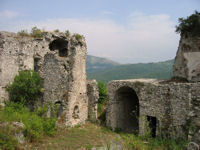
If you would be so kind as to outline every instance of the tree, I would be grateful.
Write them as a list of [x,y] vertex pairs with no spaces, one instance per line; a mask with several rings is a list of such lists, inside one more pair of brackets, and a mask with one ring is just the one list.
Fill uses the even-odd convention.
[[19,71],[19,73],[17,76],[16,75],[12,84],[8,85],[6,90],[8,91],[9,95],[9,97],[10,101],[17,102],[22,102],[26,104],[34,104],[34,103],[41,94],[42,84],[42,80],[38,73],[31,70],[26,70],[28,71]]
[[106,102],[107,96],[107,89],[106,85],[103,81],[99,81],[101,82],[98,82],[99,96],[99,98],[98,103],[102,104],[105,100]]
[[184,34],[191,33],[192,36],[200,36],[200,13],[197,11],[195,11],[195,13],[189,16],[185,19],[183,18],[179,18],[179,24],[180,25],[176,26],[176,32],[179,33]]

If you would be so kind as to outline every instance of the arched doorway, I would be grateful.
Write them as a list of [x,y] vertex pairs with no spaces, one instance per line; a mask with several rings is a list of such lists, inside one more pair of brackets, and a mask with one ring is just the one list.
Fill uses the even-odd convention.
[[125,86],[126,87],[122,87],[117,90],[115,95],[116,105],[117,105],[116,108],[116,128],[117,128],[125,132],[138,134],[139,130],[139,100],[136,93],[132,88]]

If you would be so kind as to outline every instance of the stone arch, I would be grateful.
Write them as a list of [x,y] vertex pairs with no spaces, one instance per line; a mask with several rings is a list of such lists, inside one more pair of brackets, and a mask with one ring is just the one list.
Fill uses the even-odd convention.
[[59,52],[59,56],[62,57],[67,57],[68,53],[68,41],[67,40],[62,38],[57,38],[59,39],[56,39],[49,44],[49,48],[51,51],[58,50]]
[[128,133],[134,132],[132,133],[138,134],[139,130],[139,100],[137,95],[135,91],[131,88],[127,86],[123,86],[116,91],[114,99],[115,99],[117,107],[116,105],[115,109],[116,108],[114,113],[116,113],[116,128],[117,128],[125,132],[130,132]]

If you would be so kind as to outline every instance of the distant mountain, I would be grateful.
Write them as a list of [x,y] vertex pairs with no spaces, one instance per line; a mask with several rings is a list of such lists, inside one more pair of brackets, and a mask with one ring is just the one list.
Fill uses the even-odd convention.
[[87,55],[87,58],[86,69],[88,73],[91,72],[95,72],[100,70],[101,69],[105,69],[114,67],[120,65],[119,63],[113,61],[106,58],[97,57],[95,56]]
[[[95,79],[99,81],[102,81],[107,82],[111,80],[129,79],[138,78],[148,78],[167,79],[171,77],[172,77],[173,64],[174,60],[170,60],[161,62],[153,63],[147,63],[129,64],[122,65],[116,64],[116,65],[109,68],[102,68],[94,69],[90,68],[90,71],[87,72],[87,78],[90,79]],[[100,58],[99,61],[101,60]]]

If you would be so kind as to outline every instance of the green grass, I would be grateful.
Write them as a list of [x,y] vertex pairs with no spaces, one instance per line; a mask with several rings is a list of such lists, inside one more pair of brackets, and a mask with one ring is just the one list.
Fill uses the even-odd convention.
[[[52,136],[55,133],[56,129],[56,118],[47,118],[41,115],[41,107],[40,110],[34,110],[36,111],[32,112],[26,107],[23,104],[19,103],[10,102],[6,104],[6,105],[0,112],[1,123],[7,123],[6,127],[11,127],[12,122],[21,122],[23,123],[25,127],[24,126],[23,132],[27,140],[28,141],[32,142],[37,140],[43,136],[48,135],[48,136]],[[10,139],[7,144],[9,144],[9,141],[11,141],[11,143],[15,142],[12,137],[16,133],[14,132],[9,132],[11,133],[7,134],[6,138]],[[1,135],[2,134],[3,135],[4,133],[1,127],[0,134]],[[1,138],[0,141],[1,144],[2,141],[6,141],[5,140]],[[3,144],[2,145],[0,144],[0,147],[1,149]]]
[[78,126],[71,128],[62,128],[58,129],[55,135],[51,137],[45,137],[43,138],[39,141],[32,143],[28,143],[25,145],[27,149],[33,149],[37,147],[40,150],[52,150],[56,149],[79,150],[90,150],[91,148],[98,147],[103,147],[108,149],[112,147],[113,143],[116,143],[122,147],[122,150],[182,150],[187,146],[187,142],[179,141],[179,142],[172,140],[164,140],[160,139],[146,138],[133,135],[135,134],[118,133],[114,132],[108,128],[87,122],[85,125]]
[[129,150],[134,150],[132,149],[141,150],[182,150],[186,148],[188,143],[187,141],[177,141],[169,139],[163,139],[151,138],[147,138],[136,136],[132,134],[127,134],[121,133],[123,134],[120,134],[124,142],[124,146],[123,144],[124,149]]
[[87,122],[85,125],[73,127],[74,128],[62,128],[58,129],[57,133],[52,137],[46,137],[37,142],[30,144],[25,145],[29,148],[26,149],[33,149],[38,146],[38,149],[46,150],[65,149],[69,150],[86,149],[90,149],[93,147],[98,147],[105,146],[110,142],[115,139],[119,136],[115,133],[103,127]]

